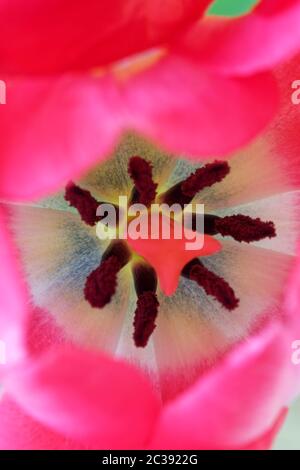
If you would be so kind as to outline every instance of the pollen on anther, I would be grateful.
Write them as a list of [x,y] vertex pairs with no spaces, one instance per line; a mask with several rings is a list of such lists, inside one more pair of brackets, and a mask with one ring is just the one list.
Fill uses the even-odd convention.
[[175,203],[179,204],[183,207],[185,204],[189,204],[196,195],[199,192],[205,188],[211,186],[216,183],[222,181],[222,179],[226,177],[230,171],[230,167],[226,161],[216,161],[199,168],[186,179],[178,183],[166,191],[160,198],[162,202],[171,205]]
[[128,172],[134,182],[135,188],[136,200],[132,202],[138,202],[145,205],[147,208],[155,200],[156,194],[157,184],[153,182],[152,173],[152,165],[148,162],[142,158],[138,156],[134,156],[130,158],[128,166]]
[[219,233],[223,236],[230,236],[237,241],[241,242],[243,241],[248,243],[261,240],[265,238],[272,238],[276,236],[276,232],[274,224],[272,221],[265,222],[258,218],[254,219],[245,215],[239,214],[237,215],[228,216],[221,218],[217,218],[215,221],[215,227],[218,233]]
[[208,164],[203,167],[199,168],[184,181],[181,184],[181,190],[184,195],[192,198],[200,191],[206,187],[212,186],[214,184],[221,181],[229,174],[230,168],[226,161],[217,161]]
[[93,227],[97,221],[97,209],[100,203],[93,197],[89,191],[83,189],[76,185],[72,181],[66,186],[65,196],[65,200],[69,202],[72,207],[76,208],[80,215],[82,220],[87,224]]
[[145,347],[156,326],[155,322],[158,312],[159,302],[158,302],[156,294],[150,291],[146,291],[139,295],[133,323],[134,329],[133,337],[135,345],[138,347]]
[[197,259],[195,259],[186,266],[183,271],[183,275],[189,279],[196,282],[199,286],[203,288],[207,295],[209,295],[213,297],[222,305],[228,310],[232,310],[236,308],[239,303],[239,299],[235,295],[234,291],[228,283],[221,277],[209,270]]
[[116,256],[111,256],[103,261],[98,268],[95,269],[87,278],[84,290],[85,299],[89,302],[92,307],[98,308],[102,308],[111,301],[112,297],[115,293],[117,285],[117,275],[121,267],[121,264]]

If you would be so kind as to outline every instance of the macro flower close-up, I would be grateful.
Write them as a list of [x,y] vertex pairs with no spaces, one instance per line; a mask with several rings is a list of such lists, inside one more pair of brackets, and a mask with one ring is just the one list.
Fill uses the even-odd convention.
[[[299,298],[300,173],[299,94],[300,76],[300,2],[296,0],[227,1],[191,0],[129,0],[47,1],[0,0],[0,79],[5,85],[5,98],[0,106],[0,256],[0,450],[260,450],[271,449],[286,419],[290,406],[300,393],[300,304]],[[107,222],[110,209],[114,217]]]

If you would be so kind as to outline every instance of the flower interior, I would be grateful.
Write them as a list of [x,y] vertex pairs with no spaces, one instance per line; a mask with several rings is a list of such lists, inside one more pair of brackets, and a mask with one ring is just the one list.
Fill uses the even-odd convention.
[[[137,300],[133,323],[133,339],[136,347],[145,347],[156,326],[156,320],[159,310],[159,302],[156,294],[158,281],[163,292],[167,295],[173,294],[177,287],[180,275],[196,283],[207,295],[211,296],[228,311],[235,309],[240,304],[234,290],[225,279],[205,267],[199,258],[209,256],[220,250],[220,244],[214,241],[211,235],[229,236],[238,242],[252,242],[276,236],[274,223],[240,214],[223,217],[211,214],[204,214],[204,246],[195,252],[186,248],[183,240],[174,239],[174,229],[169,240],[163,240],[160,232],[159,239],[152,239],[150,231],[147,239],[133,239],[112,241],[103,254],[99,266],[88,275],[84,289],[84,297],[92,307],[101,309],[109,303],[116,291],[118,274],[130,262]],[[156,202],[165,203],[169,205],[178,204],[184,209],[200,191],[222,181],[230,171],[230,165],[225,161],[215,161],[200,168],[162,194],[157,194],[157,184],[153,179],[151,163],[140,156],[131,156],[128,165],[128,171],[133,183],[130,202],[142,204],[149,208]],[[90,193],[71,182],[66,189],[65,198],[78,212],[83,222],[91,226],[102,220],[95,214],[100,203]],[[196,230],[196,221],[197,213],[192,213],[192,229]],[[120,223],[120,210],[117,206],[118,223]],[[135,254],[139,255],[139,259],[135,259]]]
[[[299,226],[298,193],[289,186],[289,173],[284,172],[273,155],[266,151],[265,142],[256,143],[226,162],[216,158],[203,164],[168,154],[134,134],[129,134],[120,141],[112,156],[84,176],[69,183],[58,193],[36,202],[7,204],[10,225],[19,251],[30,293],[35,325],[31,334],[39,334],[34,345],[51,343],[52,324],[60,341],[70,340],[83,346],[125,358],[141,367],[161,389],[161,395],[171,396],[174,390],[170,391],[171,378],[176,374],[176,393],[209,368],[225,353],[272,317],[279,315],[282,289],[294,258],[296,234]],[[171,239],[132,239],[100,240],[95,229],[101,222],[96,213],[100,203],[110,203],[117,209],[117,229],[124,223],[124,215],[118,209],[119,195],[125,195],[130,203],[142,203],[150,210],[153,203],[178,204],[182,207],[191,202],[204,204],[204,244],[200,250],[187,250],[185,237],[176,240],[171,229]],[[192,230],[198,228],[192,216]],[[177,218],[171,218],[170,225],[178,223]]]

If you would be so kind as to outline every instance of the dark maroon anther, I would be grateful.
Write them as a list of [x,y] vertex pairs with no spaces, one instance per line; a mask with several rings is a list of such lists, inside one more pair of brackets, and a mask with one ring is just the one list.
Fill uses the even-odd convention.
[[182,193],[186,196],[192,198],[200,191],[206,187],[209,187],[216,183],[221,181],[229,174],[230,168],[226,161],[217,161],[208,164],[203,167],[198,169],[183,182],[182,181],[181,187]]
[[148,291],[138,296],[137,307],[135,311],[134,321],[133,325],[134,327],[134,331],[133,336],[134,342],[137,347],[144,347],[146,346],[151,335],[156,327],[155,321],[158,313],[159,302],[155,293]]
[[85,299],[89,302],[92,307],[98,308],[102,308],[111,301],[112,297],[115,293],[117,285],[117,273],[130,261],[131,254],[127,246],[124,242],[119,241],[117,242],[111,243],[107,250],[103,254],[100,266],[93,271],[87,278],[84,290]]
[[100,266],[93,271],[87,278],[84,290],[85,299],[89,302],[92,307],[97,308],[102,308],[111,301],[112,297],[115,293],[117,285],[117,275],[121,267],[121,266],[118,260],[115,256],[111,256],[100,264]]
[[112,256],[115,256],[118,260],[122,268],[123,267],[129,262],[129,261],[131,257],[131,252],[126,242],[119,240],[118,241],[114,241],[110,243],[110,244],[104,252],[102,256],[102,261],[106,260],[107,259]]
[[[204,214],[204,231],[203,229],[204,234],[209,235],[216,235],[218,232],[215,226],[215,222],[219,219],[219,217],[211,214]],[[198,227],[197,226],[197,218],[203,217],[203,215],[194,213],[192,214],[191,223],[191,230],[196,231]]]
[[82,220],[87,224],[93,226],[99,219],[96,214],[97,213],[97,209],[100,203],[93,197],[89,191],[84,190],[77,186],[71,181],[66,187],[65,196],[66,201],[68,201],[72,207],[76,208],[80,215]]
[[207,295],[209,295],[213,297],[227,309],[232,310],[236,308],[239,303],[239,299],[237,299],[233,290],[227,282],[223,278],[208,270],[197,258],[188,263],[185,267],[182,273],[183,276],[187,278],[196,282],[199,286],[203,288]]
[[133,268],[133,274],[135,289],[138,296],[146,291],[156,292],[157,286],[157,276],[155,270],[149,265],[143,262],[135,264]]
[[218,218],[215,222],[215,227],[218,233],[219,233],[223,236],[230,236],[237,241],[242,242],[247,242],[247,243],[261,240],[265,238],[272,238],[276,236],[276,232],[275,228],[274,223],[270,221],[264,222],[258,218],[254,219],[248,216],[239,214],[237,215],[227,216],[223,218]]
[[191,202],[192,198],[183,194],[181,187],[182,182],[180,182],[175,185],[165,192],[164,194],[160,195],[159,199],[161,203],[164,203],[170,206],[174,204],[179,204],[183,209],[185,204],[189,204]]
[[128,172],[133,181],[135,186],[133,190],[131,199],[131,203],[139,203],[143,204],[147,207],[149,207],[153,201],[154,202],[156,195],[157,184],[153,182],[152,175],[152,165],[148,162],[142,158],[138,156],[134,156],[130,158],[128,166]]
[[[67,186],[65,192],[65,200],[69,202],[72,207],[76,208],[80,215],[82,220],[87,224],[93,227],[97,222],[102,220],[106,215],[101,216],[97,216],[97,210],[101,205],[107,203],[99,202],[93,197],[89,191],[83,189],[76,185],[71,181]],[[116,224],[119,225],[119,220],[121,216],[118,205],[110,204],[113,205],[116,211]]]
[[185,180],[177,184],[171,188],[162,196],[161,200],[167,204],[171,205],[177,203],[183,206],[190,203],[197,193],[206,187],[208,187],[220,181],[228,175],[230,168],[227,162],[219,161],[221,162],[215,161],[204,166],[198,169]]
[[145,263],[141,262],[136,264],[133,268],[133,273],[135,288],[138,297],[137,302],[137,307],[135,311],[133,327],[134,325],[134,332],[133,337],[136,347],[144,347],[146,346],[151,335],[156,327],[155,322],[158,312],[159,303],[156,296],[157,280],[156,272],[152,267]]

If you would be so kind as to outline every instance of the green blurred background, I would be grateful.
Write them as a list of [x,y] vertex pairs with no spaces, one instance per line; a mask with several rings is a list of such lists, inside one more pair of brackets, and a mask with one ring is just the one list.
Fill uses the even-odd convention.
[[215,0],[210,8],[208,12],[210,14],[230,16],[238,16],[248,12],[259,0]]
[[291,408],[286,422],[276,440],[273,448],[276,450],[300,450],[300,398]]

